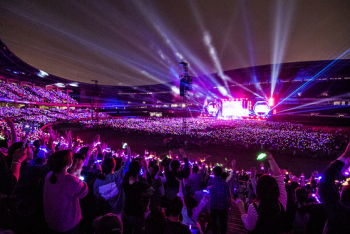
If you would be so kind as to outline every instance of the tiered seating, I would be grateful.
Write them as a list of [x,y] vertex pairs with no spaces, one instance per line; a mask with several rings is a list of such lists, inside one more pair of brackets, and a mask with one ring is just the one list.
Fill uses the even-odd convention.
[[[63,104],[67,103],[67,96],[65,93],[58,91],[47,91],[42,88],[38,87],[34,87],[22,86],[14,83],[10,83],[0,82],[0,97],[5,98],[16,100],[20,100],[37,102],[46,103],[54,103]],[[70,104],[78,104],[78,102],[72,98],[68,97]]]

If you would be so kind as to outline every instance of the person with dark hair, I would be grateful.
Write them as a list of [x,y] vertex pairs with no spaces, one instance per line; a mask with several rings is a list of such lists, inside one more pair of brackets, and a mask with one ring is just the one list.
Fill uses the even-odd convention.
[[266,152],[266,158],[270,165],[273,177],[267,174],[260,177],[257,183],[256,192],[256,198],[252,204],[248,208],[248,212],[245,210],[243,201],[239,200],[236,203],[240,210],[243,223],[246,228],[253,233],[261,233],[278,234],[282,232],[283,227],[282,225],[287,203],[287,195],[283,178],[279,168],[270,152]]
[[344,186],[342,189],[340,196],[334,182],[339,174],[343,171],[349,166],[350,152],[350,143],[349,143],[344,153],[327,168],[320,182],[318,193],[319,193],[321,201],[323,202],[328,219],[324,232],[328,234],[338,234],[349,233],[350,227],[350,185]]
[[[16,214],[15,221],[17,225],[14,227],[14,231],[19,234],[24,233],[28,234],[33,233],[42,233],[47,232],[46,227],[47,226],[45,220],[43,206],[43,193],[44,181],[46,176],[50,170],[47,165],[37,165],[29,163],[31,157],[28,153],[27,159],[23,161],[20,171],[20,176],[14,192],[14,202]],[[23,148],[23,142],[19,142],[14,144],[10,147],[12,152],[14,146],[17,149]]]
[[88,192],[88,188],[86,183],[82,181],[77,177],[68,173],[67,170],[72,164],[72,152],[69,150],[63,150],[54,153],[49,160],[49,165],[51,170],[46,177],[44,185],[44,191],[43,200],[45,217],[49,228],[50,228],[52,233],[65,233],[74,234],[78,233],[80,220],[82,219],[80,206],[79,203],[79,199],[85,197]]
[[218,231],[217,220],[220,219],[220,225],[221,233],[224,234],[227,232],[228,210],[231,205],[231,196],[229,188],[227,183],[221,177],[222,171],[222,167],[216,166],[213,170],[214,178],[209,180],[208,184],[209,190],[211,196],[210,205],[210,211],[211,215],[212,225],[213,234],[216,234]]
[[[301,229],[301,233],[305,232],[305,221],[307,222],[306,229],[307,234],[315,234],[322,233],[327,219],[327,215],[324,208],[323,204],[316,202],[314,198],[308,198],[308,191],[304,188],[298,188],[296,191],[296,195],[298,203],[298,212],[295,219],[294,226],[294,233],[298,234]],[[301,217],[301,221],[298,216],[298,215],[302,216]],[[301,223],[299,223],[299,219],[300,221]]]
[[[88,147],[83,147],[79,152],[73,155],[73,171],[75,171],[82,166],[81,177],[88,186],[88,194],[84,198],[80,199],[80,205],[83,219],[81,221],[79,225],[81,230],[85,231],[90,234],[92,229],[92,221],[96,218],[96,214],[100,214],[97,210],[99,204],[97,204],[96,199],[94,192],[94,184],[97,178],[101,172],[101,168],[100,161],[96,160],[95,162],[93,158],[88,160],[87,154],[91,154]],[[102,213],[106,215],[106,212]],[[84,163],[81,162],[84,160]]]
[[206,168],[204,163],[203,162],[202,167],[200,171],[198,165],[194,165],[193,168],[192,173],[189,177],[189,185],[188,185],[190,190],[190,194],[193,196],[195,192],[200,190],[200,184],[203,180],[203,177],[206,171]]
[[200,190],[195,192],[194,197],[198,204],[200,203],[204,196],[206,196],[206,198],[208,201],[203,208],[202,211],[206,213],[210,214],[210,202],[211,198],[210,193],[206,193],[208,192],[204,190],[207,190],[207,185],[203,180],[200,185]]
[[109,213],[105,215],[97,218],[93,221],[93,225],[96,230],[96,234],[123,234],[123,225],[122,221],[120,217],[114,214],[110,213]]
[[13,192],[20,176],[20,167],[27,157],[27,148],[20,148],[22,149],[17,149],[14,153],[11,158],[10,164],[8,164],[6,156],[0,152],[0,227],[9,228],[10,221],[9,223],[8,207],[10,204],[9,197]]
[[[102,215],[110,212],[120,216],[120,218],[124,207],[124,192],[122,183],[124,176],[124,171],[128,169],[131,157],[130,147],[127,145],[127,160],[122,167],[120,167],[118,171],[114,173],[115,169],[116,163],[114,158],[106,158],[102,163],[102,172],[95,181],[93,190],[99,205],[104,204],[104,202],[108,203],[108,207],[106,203],[105,205],[107,206],[99,207]],[[105,207],[104,211],[100,209]]]
[[169,201],[170,201],[176,197],[178,192],[179,192],[179,183],[177,179],[182,180],[183,178],[187,178],[190,174],[189,162],[183,149],[180,149],[180,153],[183,155],[185,165],[183,169],[180,169],[180,164],[179,160],[173,160],[170,162],[170,166],[171,170],[169,170],[169,164],[165,165],[165,175],[167,183],[167,185],[165,189],[166,196]]
[[199,203],[197,203],[197,202],[193,196],[189,195],[184,196],[182,192],[182,181],[179,180],[179,192],[178,196],[182,199],[183,203],[182,216],[183,218],[182,223],[189,227],[191,226],[200,230],[201,228],[199,224],[197,224],[199,214],[200,214],[203,208],[208,201],[206,197],[209,196],[207,192]]
[[158,206],[151,210],[145,221],[145,229],[144,234],[165,234],[167,221],[166,217],[161,207]]
[[170,215],[167,220],[165,234],[180,234],[178,233],[185,234],[191,234],[189,227],[181,223],[179,219],[181,213],[183,208],[183,202],[181,198],[180,197],[176,197],[171,201],[169,209],[170,211]]
[[147,172],[147,182],[152,189],[154,190],[152,195],[150,198],[150,210],[151,210],[157,206],[160,206],[161,204],[161,200],[162,194],[160,188],[161,190],[162,185],[161,178],[159,178],[158,174],[159,170],[159,166],[155,164],[153,166],[149,167],[149,172]]
[[286,233],[290,232],[293,228],[293,223],[295,219],[296,214],[298,207],[297,203],[295,201],[295,196],[291,187],[289,184],[285,184],[285,187],[287,195],[287,202],[285,216],[284,223],[282,231]]
[[145,223],[145,217],[144,213],[145,213],[142,202],[142,194],[146,192],[147,188],[147,184],[143,182],[138,181],[138,177],[140,173],[141,167],[140,163],[137,161],[132,161],[129,165],[129,171],[125,175],[123,181],[123,185],[125,196],[125,202],[124,211],[122,214],[122,219],[124,227],[124,234],[136,234],[141,233]]
[[296,214],[295,217],[293,228],[293,233],[298,234],[306,234],[307,232],[307,224],[309,220],[310,215],[307,213],[303,206],[303,205],[308,199],[308,194],[307,190],[303,187],[298,187],[295,192],[298,204],[298,209]]

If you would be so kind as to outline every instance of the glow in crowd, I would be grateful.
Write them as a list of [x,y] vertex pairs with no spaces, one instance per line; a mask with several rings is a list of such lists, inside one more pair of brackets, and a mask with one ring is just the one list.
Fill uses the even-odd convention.
[[[225,120],[203,119],[189,119],[187,125],[187,133],[194,139],[200,139],[207,140],[212,139],[221,144],[240,144],[247,147],[253,145],[261,147],[268,146],[272,146],[278,149],[294,149],[303,150],[310,149],[314,151],[321,150],[325,151],[334,148],[335,138],[333,134],[325,133],[317,131],[312,131],[300,124],[295,124],[283,122],[275,122],[252,120]],[[182,135],[182,118],[167,118],[127,119],[123,118],[121,119],[114,119],[100,120],[99,123],[95,120],[90,120],[82,121],[83,124],[94,126],[97,125],[103,125],[121,130],[128,130],[142,131],[150,134],[175,135]]]
[[[21,100],[38,102],[47,103],[54,103],[63,104],[67,103],[67,96],[65,93],[58,91],[47,91],[42,88],[36,87],[21,86],[16,84],[8,84],[0,81],[0,97],[16,100]],[[68,96],[69,102],[71,104],[78,104],[78,102],[72,98]]]

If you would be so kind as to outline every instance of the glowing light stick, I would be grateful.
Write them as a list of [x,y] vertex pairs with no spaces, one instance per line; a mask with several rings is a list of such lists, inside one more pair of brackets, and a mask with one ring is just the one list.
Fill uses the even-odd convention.
[[124,143],[122,147],[124,150],[126,148],[127,144],[128,143]]
[[261,160],[265,158],[266,157],[266,153],[262,153],[258,155],[257,160]]

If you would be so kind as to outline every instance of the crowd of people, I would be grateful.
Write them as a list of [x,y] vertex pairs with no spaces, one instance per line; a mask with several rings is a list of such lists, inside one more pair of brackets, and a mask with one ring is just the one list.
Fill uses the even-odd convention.
[[[0,227],[3,233],[78,233],[121,234],[144,233],[148,234],[203,233],[227,233],[229,212],[233,205],[239,208],[243,224],[250,233],[348,233],[349,220],[350,188],[346,178],[349,174],[350,144],[342,155],[329,166],[322,176],[315,171],[307,181],[304,175],[297,176],[279,168],[272,155],[267,150],[261,158],[269,168],[252,168],[248,171],[237,171],[235,159],[226,169],[221,165],[212,166],[204,159],[189,159],[184,149],[180,148],[178,156],[170,151],[168,155],[162,158],[146,150],[142,155],[131,151],[132,144],[120,143],[121,148],[113,150],[100,140],[99,134],[87,144],[83,142],[69,131],[63,137],[51,128],[41,135],[36,132],[38,139],[29,140],[29,131],[19,134],[18,129],[11,119],[5,118],[6,130],[1,141],[2,149],[0,155]],[[268,125],[277,131],[305,131],[302,126],[288,124],[249,122],[249,128]],[[145,131],[153,120],[137,119],[123,123],[130,128],[141,126],[140,131]],[[198,120],[204,133],[210,128],[214,130],[219,126],[210,121]],[[222,121],[222,129],[229,125]],[[237,124],[236,128],[243,127]]]
[[[337,155],[346,145],[348,141],[347,135],[341,132],[331,133],[326,133],[322,131],[315,131],[300,124],[294,124],[287,122],[273,122],[265,120],[228,120],[197,118],[190,118],[187,122],[187,145],[194,145],[200,147],[210,144],[233,146],[236,148],[257,149],[274,149],[289,155],[305,155],[315,157],[323,156],[327,157]],[[102,127],[114,129],[118,131],[131,132],[136,132],[147,135],[160,135],[164,137],[164,142],[168,145],[180,143],[183,132],[183,118],[109,118],[108,114],[101,112],[98,113],[99,120],[96,119],[96,114],[92,109],[71,108],[68,115],[66,109],[57,109],[53,108],[49,109],[36,108],[0,107],[0,118],[10,117],[15,118],[17,122],[31,122],[36,123],[41,126],[63,120],[72,121],[80,120],[80,124],[91,128]]]
[[[6,98],[14,100],[20,100],[37,102],[46,103],[54,103],[63,104],[67,103],[67,95],[60,91],[48,90],[38,87],[23,86],[13,83],[7,83],[0,81],[0,97]],[[73,97],[68,96],[68,100],[70,104],[78,104],[78,102],[72,98]]]
[[[34,122],[41,126],[58,121],[65,120],[69,121],[74,120],[80,120],[92,118],[92,115],[95,119],[96,114],[93,110],[89,109],[74,108],[70,108],[68,115],[66,109],[60,109],[52,108],[48,109],[36,108],[30,108],[22,107],[24,108],[12,107],[0,107],[0,117],[3,118],[10,117],[16,119],[16,122]],[[108,116],[106,113],[100,112],[98,114],[99,118],[107,118]]]
[[[313,156],[328,155],[333,155],[342,146],[346,145],[348,140],[346,135],[326,133],[319,131],[313,131],[309,128],[307,128],[300,124],[294,124],[286,122],[277,122],[254,120],[234,120],[204,119],[195,118],[187,120],[187,133],[190,138],[190,143],[202,146],[208,143],[216,144],[241,146],[247,148],[270,149],[272,148],[281,151],[286,151],[292,154],[304,154]],[[133,119],[119,118],[120,119],[90,120],[81,121],[84,124],[94,126],[104,126],[118,130],[127,131],[134,131],[147,134],[160,134],[164,136],[180,136],[183,132],[182,125],[183,127],[183,118],[137,118]]]

